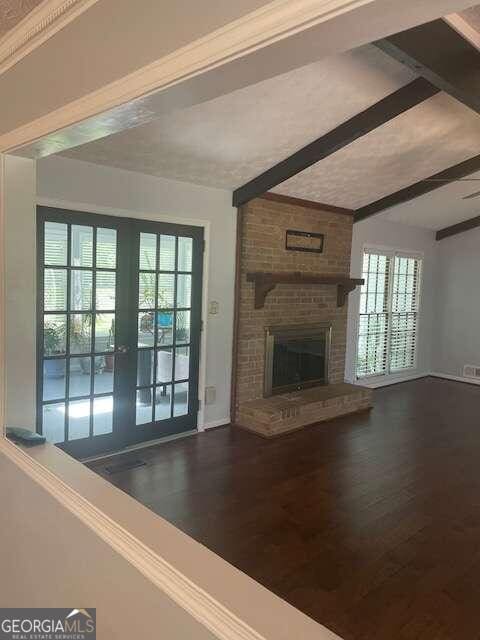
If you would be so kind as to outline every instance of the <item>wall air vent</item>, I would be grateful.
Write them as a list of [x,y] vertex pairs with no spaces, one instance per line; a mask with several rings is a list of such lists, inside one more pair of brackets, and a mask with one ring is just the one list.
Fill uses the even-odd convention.
[[480,381],[480,366],[470,365],[464,365],[463,372],[463,376],[469,378],[479,379]]

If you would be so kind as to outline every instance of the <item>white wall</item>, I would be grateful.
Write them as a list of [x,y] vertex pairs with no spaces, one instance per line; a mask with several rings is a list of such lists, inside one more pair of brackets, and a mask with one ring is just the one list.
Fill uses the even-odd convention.
[[[432,343],[431,328],[433,323],[435,310],[435,298],[436,252],[438,244],[435,240],[435,232],[425,229],[387,221],[379,216],[354,224],[352,244],[351,277],[362,277],[362,259],[364,246],[369,245],[400,250],[409,250],[423,253],[424,257],[422,280],[421,309],[419,321],[419,332],[417,362],[417,369],[408,373],[389,377],[390,384],[396,377],[400,379],[414,375],[423,375],[431,371],[431,349]],[[355,364],[359,309],[360,287],[349,295],[347,339],[346,370],[345,376],[348,381],[355,382]],[[375,384],[382,381],[370,379],[368,383]],[[384,382],[386,377],[381,377]]]
[[435,345],[432,360],[432,372],[462,377],[464,364],[480,365],[480,229],[477,228],[438,242],[438,261],[436,286],[437,292],[435,322],[432,326]]
[[0,582],[0,600],[2,607],[73,607],[75,602],[85,602],[84,606],[97,608],[97,637],[124,640],[155,635],[154,629],[162,628],[161,636],[172,640],[190,638],[201,640],[214,640],[218,637],[210,632],[174,602],[126,559],[107,544],[90,528],[0,451],[0,502],[2,506],[2,536],[0,548],[0,563],[2,575]]
[[[216,403],[205,406],[205,414],[199,416],[199,425],[204,421],[206,427],[228,423],[230,415],[230,388],[233,318],[236,223],[236,209],[231,207],[231,192],[188,184],[54,156],[37,162],[37,198],[39,203],[63,206],[78,210],[141,218],[151,220],[174,222],[204,226],[207,245],[204,290],[204,312],[205,328],[202,347],[202,364],[206,377],[203,384],[216,387]],[[219,301],[219,315],[211,316],[206,315],[207,303],[211,300]]]
[[5,219],[5,320],[6,341],[5,350],[6,410],[6,426],[17,426],[35,430],[36,377],[36,272],[35,193],[35,161],[12,156],[5,156],[4,163],[5,191],[4,195]]

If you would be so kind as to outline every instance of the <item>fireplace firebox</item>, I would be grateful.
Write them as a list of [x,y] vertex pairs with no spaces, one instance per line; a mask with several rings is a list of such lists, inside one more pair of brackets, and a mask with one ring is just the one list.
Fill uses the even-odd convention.
[[328,384],[329,378],[329,359],[331,339],[331,323],[318,323],[314,325],[267,327],[266,332],[264,397],[315,386]]

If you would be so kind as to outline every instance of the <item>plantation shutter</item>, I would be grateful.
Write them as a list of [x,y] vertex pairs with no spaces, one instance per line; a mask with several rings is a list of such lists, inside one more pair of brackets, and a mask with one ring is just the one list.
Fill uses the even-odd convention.
[[421,260],[410,256],[397,254],[395,257],[392,294],[391,329],[390,344],[390,371],[395,372],[415,367],[417,337]]
[[356,372],[357,378],[395,373],[415,367],[417,342],[421,271],[422,260],[417,256],[401,253],[366,249],[364,253],[362,277],[365,281],[360,294],[360,308]]
[[[65,265],[67,261],[66,246],[67,235],[66,226],[62,224],[50,222],[45,222],[45,264],[51,267]],[[47,268],[44,272],[45,310],[63,309],[66,305],[66,292],[67,288],[66,279],[66,274],[64,269]]]
[[357,358],[357,377],[385,374],[387,367],[389,293],[389,285],[391,257],[386,254],[365,251],[364,256],[362,277],[365,281],[360,294],[360,308],[359,331]]

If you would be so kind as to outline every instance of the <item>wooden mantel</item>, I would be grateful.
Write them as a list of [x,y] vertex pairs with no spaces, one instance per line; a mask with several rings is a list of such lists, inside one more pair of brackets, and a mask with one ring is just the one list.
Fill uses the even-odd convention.
[[280,272],[276,273],[260,272],[248,272],[246,281],[255,283],[255,297],[254,308],[259,309],[264,307],[266,297],[268,293],[274,289],[277,284],[292,284],[303,285],[308,284],[329,285],[333,285],[337,287],[337,306],[340,307],[344,306],[348,294],[358,286],[364,284],[364,279],[358,278],[350,278],[343,275],[327,275],[305,274],[298,272]]

